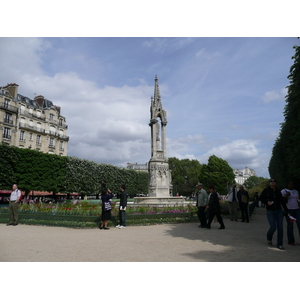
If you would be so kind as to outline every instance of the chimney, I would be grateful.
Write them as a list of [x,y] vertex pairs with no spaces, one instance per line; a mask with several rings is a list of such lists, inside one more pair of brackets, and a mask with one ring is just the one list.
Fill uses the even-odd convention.
[[38,104],[40,107],[44,107],[44,96],[40,95],[36,96],[34,99]]
[[15,83],[11,83],[7,85],[6,88],[9,92],[10,94],[13,98],[14,99],[18,98],[17,97],[18,91],[18,85]]

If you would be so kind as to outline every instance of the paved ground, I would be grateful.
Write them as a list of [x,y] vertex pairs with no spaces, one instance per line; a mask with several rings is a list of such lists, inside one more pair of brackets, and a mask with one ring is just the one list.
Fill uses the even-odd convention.
[[300,258],[300,238],[296,234],[296,246],[287,245],[286,232],[284,234],[284,240],[285,252],[274,247],[268,247],[266,241],[266,234],[268,226],[264,208],[259,208],[252,217],[250,223],[232,222],[227,219],[223,220],[227,229],[218,231],[219,223],[212,223],[211,230],[198,228],[198,223],[144,226],[129,226],[125,229],[112,228],[108,230],[90,229],[75,229],[55,227],[20,225],[14,227],[0,224],[0,262],[7,262],[298,262]]

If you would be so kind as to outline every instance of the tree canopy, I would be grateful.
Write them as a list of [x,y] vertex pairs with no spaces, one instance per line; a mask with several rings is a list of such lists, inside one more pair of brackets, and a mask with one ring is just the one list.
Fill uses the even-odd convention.
[[206,188],[210,185],[214,185],[215,186],[218,193],[223,195],[227,194],[227,182],[232,182],[232,184],[235,180],[235,176],[233,170],[229,165],[227,161],[214,155],[213,155],[209,157],[207,165],[203,165],[203,167],[201,175],[201,180]]
[[269,170],[270,176],[276,178],[279,186],[284,187],[289,180],[294,180],[299,189],[300,177],[300,142],[299,144],[300,136],[300,59],[300,46],[294,46],[295,54],[292,58],[294,62],[290,69],[290,73],[288,77],[290,84],[287,88],[288,90],[286,98],[286,103],[284,111],[284,121],[281,125],[281,131],[274,145],[269,165]]
[[262,181],[266,179],[266,178],[263,177],[251,176],[247,179],[246,179],[243,185],[247,190],[254,188],[254,187],[259,185]]
[[168,159],[169,163],[169,168],[171,171],[172,180],[173,188],[173,194],[176,195],[177,193],[181,195],[188,196],[192,194],[195,190],[196,185],[200,179],[201,171],[202,166],[198,160],[180,159],[174,157]]
[[191,194],[196,191],[196,186],[198,182],[203,183],[205,189],[207,189],[209,185],[214,185],[220,194],[227,194],[226,185],[228,181],[234,182],[235,176],[233,170],[226,161],[213,155],[208,159],[208,164],[201,165],[198,160],[192,160],[186,159],[180,160],[176,158],[169,158],[169,166],[172,173],[172,178],[173,190],[176,195],[177,192],[181,195],[187,196]]

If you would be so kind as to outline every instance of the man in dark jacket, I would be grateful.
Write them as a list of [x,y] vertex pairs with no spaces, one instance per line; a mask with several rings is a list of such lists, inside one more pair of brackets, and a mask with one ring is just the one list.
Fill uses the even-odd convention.
[[206,228],[210,229],[211,227],[211,223],[213,220],[214,216],[216,216],[218,221],[220,225],[220,228],[218,229],[225,229],[225,224],[224,226],[223,220],[221,216],[221,208],[220,206],[218,193],[216,191],[214,186],[210,184],[209,189],[210,193],[208,199],[209,199],[208,202],[207,208],[209,211],[209,220],[207,225]]
[[124,184],[120,186],[120,192],[121,190],[120,198],[119,215],[119,223],[121,223],[117,226],[119,229],[123,229],[126,228],[126,216],[127,198],[127,194],[125,191],[126,187]]
[[282,196],[281,191],[277,187],[277,182],[275,178],[271,178],[269,182],[269,187],[265,188],[262,192],[260,196],[260,201],[266,205],[267,215],[270,227],[267,233],[267,242],[270,247],[272,244],[272,237],[277,228],[277,247],[282,250],[284,250],[283,246],[283,224],[284,214],[283,210],[288,214],[288,210],[285,201]]
[[240,222],[244,222],[249,223],[248,206],[249,199],[249,195],[247,191],[245,191],[243,186],[241,185],[238,192],[237,191],[237,196],[239,201],[239,205],[241,210],[242,217],[242,221]]

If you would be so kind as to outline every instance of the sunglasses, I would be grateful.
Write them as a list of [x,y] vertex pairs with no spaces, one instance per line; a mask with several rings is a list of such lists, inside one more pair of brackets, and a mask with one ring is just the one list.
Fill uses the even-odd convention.
[[270,180],[270,182],[275,182],[276,184],[276,180]]

